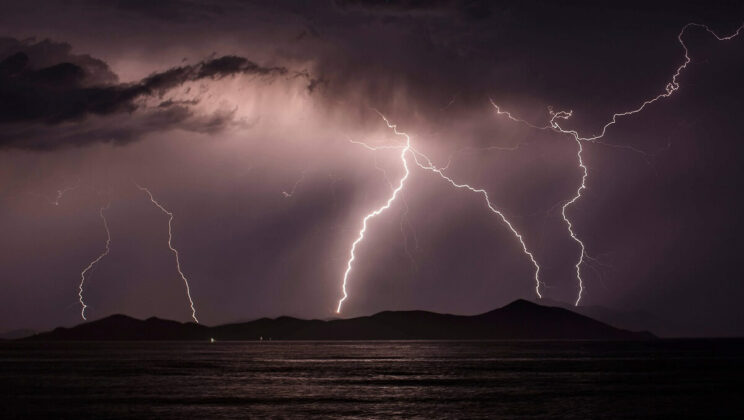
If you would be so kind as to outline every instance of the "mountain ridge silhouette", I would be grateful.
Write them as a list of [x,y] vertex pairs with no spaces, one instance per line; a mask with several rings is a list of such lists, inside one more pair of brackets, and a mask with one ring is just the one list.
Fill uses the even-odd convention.
[[637,332],[620,329],[563,308],[546,306],[519,299],[505,306],[477,315],[454,315],[419,310],[401,311],[384,311],[368,316],[345,319],[320,320],[314,319],[308,320],[285,316],[274,318],[261,318],[253,321],[227,324],[209,327],[191,322],[180,322],[152,317],[142,320],[119,314],[88,322],[69,328],[59,327],[54,330],[23,338],[30,341],[128,341],[227,340],[387,340],[461,339],[468,340],[511,339],[577,339],[640,340],[655,339],[654,335],[647,331]]

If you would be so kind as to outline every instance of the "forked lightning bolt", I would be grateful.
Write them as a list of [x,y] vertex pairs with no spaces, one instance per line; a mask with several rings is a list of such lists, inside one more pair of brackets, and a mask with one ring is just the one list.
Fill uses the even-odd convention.
[[81,272],[81,280],[79,284],[79,301],[81,305],[81,316],[83,320],[87,320],[85,313],[87,306],[84,302],[83,293],[86,273],[92,269],[100,260],[107,256],[110,250],[111,236],[106,217],[105,216],[104,211],[108,209],[110,205],[110,200],[107,204],[99,209],[99,214],[104,226],[107,236],[105,244],[105,250],[97,257],[88,264]]
[[[499,216],[519,241],[524,252],[529,258],[535,268],[535,288],[537,295],[541,298],[539,274],[540,267],[533,255],[526,246],[523,237],[509,221],[504,214],[493,205],[486,191],[466,184],[460,184],[444,174],[440,168],[435,167],[427,156],[412,147],[410,136],[404,132],[400,132],[395,124],[391,124],[385,116],[380,114],[387,126],[397,135],[405,138],[405,144],[401,146],[371,146],[365,143],[353,141],[353,143],[361,145],[370,150],[401,149],[400,157],[405,172],[385,205],[366,215],[363,220],[362,227],[357,238],[352,245],[346,270],[344,274],[342,287],[343,295],[338,304],[337,313],[340,313],[343,302],[347,299],[347,282],[352,269],[352,265],[355,258],[355,251],[358,244],[363,240],[368,220],[379,215],[390,207],[403,188],[404,184],[410,173],[406,157],[409,153],[413,158],[416,165],[421,168],[435,173],[456,188],[465,189],[482,195],[489,210]],[[418,161],[420,156],[425,163]]]
[[636,114],[644,110],[647,106],[672,95],[680,88],[678,78],[691,62],[688,48],[683,39],[685,32],[690,28],[696,27],[703,29],[712,35],[719,41],[726,41],[737,37],[744,28],[744,24],[738,27],[736,31],[730,35],[726,36],[721,36],[717,34],[706,25],[698,23],[687,23],[681,30],[677,36],[678,41],[684,51],[684,60],[677,68],[670,81],[665,87],[665,91],[652,98],[645,100],[637,108],[627,111],[614,113],[611,118],[602,128],[599,134],[591,136],[583,137],[575,130],[566,130],[562,128],[555,122],[555,118],[566,119],[571,117],[573,111],[555,113],[554,118],[551,119],[551,126],[561,133],[569,134],[579,141],[596,141],[601,139],[606,133],[608,128],[617,123],[617,118]]
[[680,87],[678,79],[682,72],[691,62],[688,48],[683,39],[685,33],[688,29],[696,27],[701,28],[711,34],[719,41],[730,40],[738,36],[744,28],[744,24],[738,27],[735,32],[727,36],[721,36],[717,34],[706,25],[697,23],[687,23],[678,34],[677,38],[684,51],[684,60],[677,68],[670,81],[665,87],[664,92],[644,101],[637,107],[628,111],[614,113],[609,121],[604,124],[598,135],[582,136],[577,130],[569,130],[562,128],[557,120],[568,120],[572,115],[572,110],[555,112],[549,108],[551,118],[547,126],[538,126],[516,117],[507,111],[503,111],[497,104],[490,100],[498,115],[503,116],[515,122],[521,123],[535,129],[542,130],[550,129],[556,132],[569,135],[577,142],[577,153],[578,165],[582,172],[581,182],[574,196],[563,204],[561,212],[571,237],[580,246],[580,255],[575,267],[579,288],[578,295],[575,303],[576,307],[580,303],[584,289],[583,280],[581,276],[581,267],[587,255],[585,245],[574,232],[572,223],[566,213],[568,208],[581,198],[583,192],[586,188],[586,182],[588,175],[588,170],[584,163],[582,154],[583,150],[581,142],[585,141],[592,142],[599,142],[605,135],[610,127],[616,124],[619,118],[636,114],[641,112],[648,106],[662,99],[672,96]]
[[196,313],[195,307],[191,296],[189,284],[187,279],[181,268],[180,263],[179,253],[176,248],[173,247],[172,242],[172,223],[174,218],[173,213],[169,211],[158,202],[148,188],[136,184],[137,188],[144,192],[148,195],[151,202],[169,217],[168,224],[168,246],[175,256],[177,270],[184,283],[188,300],[189,302],[192,313],[192,317],[196,323],[199,323]]
[[[562,128],[561,124],[572,117],[572,111],[554,111],[550,109],[550,119],[545,126],[536,125],[516,117],[511,113],[499,107],[495,102],[491,101],[498,115],[533,129],[550,131],[570,136],[577,144],[577,158],[578,166],[582,173],[580,183],[573,196],[562,204],[561,213],[571,238],[576,242],[580,249],[579,257],[575,265],[575,271],[578,282],[578,295],[574,305],[579,305],[585,290],[582,274],[582,265],[588,257],[585,245],[574,231],[574,225],[568,215],[569,208],[582,198],[582,194],[587,188],[588,170],[583,158],[583,142],[601,142],[608,130],[622,118],[640,113],[650,105],[663,99],[671,97],[680,87],[679,77],[692,61],[684,37],[687,32],[694,28],[702,29],[720,41],[730,40],[738,36],[744,27],[740,25],[732,35],[720,36],[706,25],[697,23],[685,24],[676,37],[684,52],[684,58],[661,93],[643,101],[637,106],[627,111],[614,113],[598,132],[590,135],[582,135],[575,129]],[[419,168],[436,174],[455,188],[467,190],[482,196],[488,209],[499,217],[521,244],[522,250],[534,266],[535,292],[541,297],[540,267],[533,254],[527,246],[522,235],[491,200],[486,190],[458,182],[443,173],[446,167],[436,167],[428,157],[413,147],[410,136],[398,130],[384,115],[380,114],[383,120],[393,133],[405,139],[405,143],[396,145],[373,146],[360,142],[353,142],[371,150],[395,150],[400,152],[399,157],[402,165],[403,173],[391,190],[391,194],[382,206],[366,214],[362,220],[361,228],[351,246],[343,278],[342,288],[343,296],[338,302],[336,312],[340,313],[344,302],[348,297],[348,284],[356,257],[357,249],[364,239],[370,221],[388,210],[401,194],[410,174],[409,163],[415,164]],[[199,323],[187,278],[181,269],[179,253],[172,245],[172,223],[175,216],[157,201],[149,189],[138,185],[138,189],[146,193],[152,203],[168,216],[168,246],[175,256],[177,271],[183,281],[194,321]],[[111,238],[105,212],[110,207],[110,202],[99,209],[99,215],[103,222],[107,235],[104,251],[88,264],[80,273],[79,300],[81,307],[81,316],[85,321],[87,307],[82,296],[87,274],[109,253]],[[75,186],[57,191],[57,199],[51,203],[58,206],[64,193],[78,187]],[[298,185],[304,177],[304,172],[301,179],[295,184],[290,192],[283,192],[284,196],[291,197]]]

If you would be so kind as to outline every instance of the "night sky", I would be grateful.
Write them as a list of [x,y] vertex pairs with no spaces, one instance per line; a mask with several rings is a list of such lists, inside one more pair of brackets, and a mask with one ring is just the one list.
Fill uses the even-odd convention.
[[[349,252],[367,214],[385,205],[404,173],[400,147],[406,141],[387,126],[380,113],[411,137],[411,145],[456,182],[483,189],[519,233],[539,264],[544,298],[573,305],[579,291],[575,268],[581,250],[569,233],[560,208],[575,196],[582,177],[575,138],[552,129],[539,130],[499,114],[490,101],[533,126],[548,126],[551,110],[574,112],[560,127],[588,136],[598,134],[615,113],[629,111],[663,92],[686,54],[676,36],[688,21],[706,25],[719,36],[732,35],[744,21],[744,4],[734,1],[680,5],[675,2],[625,2],[600,5],[590,2],[313,1],[217,2],[184,0],[111,2],[30,0],[1,4],[0,25],[0,330],[74,325],[82,320],[78,293],[81,271],[105,249],[106,233],[98,211],[104,206],[111,237],[110,252],[87,273],[84,295],[89,320],[116,313],[191,321],[189,302],[168,243],[168,218],[136,184],[148,188],[162,206],[173,213],[173,238],[200,322],[211,325],[266,316],[335,317]],[[588,175],[582,196],[565,211],[586,248],[581,305],[649,313],[661,324],[660,335],[744,335],[743,200],[744,35],[721,41],[701,27],[690,27],[682,36],[692,62],[678,76],[679,90],[633,115],[619,118],[598,142],[581,142]],[[358,244],[341,317],[366,315],[385,310],[416,309],[465,314],[485,312],[520,298],[535,299],[534,266],[507,225],[487,208],[482,195],[453,187],[435,173],[417,167],[408,153],[410,175],[388,210],[369,220],[364,239]],[[374,152],[355,142],[387,147]]]

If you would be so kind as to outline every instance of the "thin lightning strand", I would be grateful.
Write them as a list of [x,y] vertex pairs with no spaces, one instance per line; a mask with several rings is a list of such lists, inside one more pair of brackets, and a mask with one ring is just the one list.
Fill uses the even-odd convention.
[[135,184],[139,190],[146,192],[151,202],[169,217],[168,224],[168,247],[173,253],[175,257],[177,270],[184,283],[188,300],[189,302],[192,313],[192,317],[196,323],[199,323],[196,313],[194,303],[191,296],[189,284],[187,279],[181,268],[180,264],[179,253],[176,248],[173,247],[172,242],[172,223],[174,218],[173,213],[169,211],[165,208],[156,200],[151,192],[148,188],[140,186],[139,184]]
[[[379,215],[389,208],[402,190],[407,179],[410,173],[407,160],[406,155],[411,149],[411,143],[410,138],[407,134],[397,131],[396,125],[391,124],[384,115],[380,114],[388,127],[392,129],[395,134],[406,138],[405,146],[401,147],[400,157],[405,172],[398,182],[398,186],[394,189],[391,195],[383,206],[369,213],[364,217],[361,228],[356,239],[351,246],[349,259],[347,262],[347,267],[344,273],[342,287],[343,297],[339,300],[336,312],[340,313],[344,301],[348,298],[347,287],[348,278],[352,270],[353,262],[356,258],[355,254],[356,248],[363,239],[367,228],[368,221],[373,218]],[[369,147],[373,150],[376,149]]]
[[539,130],[546,130],[551,128],[551,125],[543,126],[537,126],[525,120],[515,117],[511,113],[507,111],[503,111],[493,100],[494,99],[488,98],[493,107],[495,108],[497,115],[501,116],[505,116],[511,121],[520,123],[532,128]]
[[76,183],[77,184],[67,187],[65,187],[59,190],[57,190],[57,194],[55,200],[50,203],[54,205],[59,206],[60,205],[60,201],[64,195],[68,192],[69,192],[78,188],[80,184],[80,179],[79,177]]
[[[535,282],[535,291],[539,298],[543,298],[540,289],[541,282],[539,278],[540,267],[533,254],[527,247],[523,237],[506,217],[502,211],[495,207],[491,201],[487,191],[481,188],[476,188],[466,184],[462,184],[458,183],[443,173],[441,169],[434,166],[430,159],[417,150],[414,150],[414,162],[421,168],[435,173],[456,188],[461,189],[466,189],[472,192],[482,195],[487,206],[491,212],[497,215],[519,241],[523,251],[529,258],[535,268],[535,272],[534,276]],[[421,163],[415,156],[421,156],[425,159],[426,163]]]
[[300,184],[304,181],[306,175],[307,169],[306,169],[302,171],[300,176],[297,180],[293,185],[290,191],[282,191],[282,195],[286,198],[290,198],[294,195],[296,190]]
[[109,254],[110,249],[111,237],[106,217],[105,216],[104,211],[108,209],[110,205],[110,200],[107,204],[99,209],[99,215],[102,220],[107,235],[107,239],[105,245],[105,250],[96,258],[89,263],[81,272],[81,280],[79,284],[79,301],[81,305],[81,316],[83,320],[87,320],[85,313],[87,306],[84,301],[83,296],[83,292],[86,273],[92,269],[99,261]]
[[439,170],[445,171],[449,169],[458,154],[468,151],[474,150],[479,152],[502,151],[517,151],[521,147],[522,143],[521,142],[511,146],[498,146],[476,147],[472,147],[468,146],[455,150],[448,158],[447,163],[443,166],[438,167]]
[[[609,121],[604,124],[599,134],[584,137],[579,134],[577,130],[569,130],[562,128],[556,119],[568,120],[572,115],[572,110],[554,112],[550,109],[551,118],[548,126],[537,126],[526,121],[513,116],[510,112],[504,111],[491,99],[491,103],[496,110],[497,115],[504,116],[513,121],[521,123],[535,129],[542,130],[551,129],[557,132],[570,135],[578,143],[577,155],[578,165],[582,172],[581,182],[574,196],[563,205],[561,213],[571,237],[580,246],[580,253],[579,258],[575,266],[579,289],[575,305],[578,306],[581,300],[584,289],[583,280],[581,276],[581,266],[587,256],[585,246],[575,233],[571,222],[566,213],[567,209],[582,197],[582,193],[586,188],[586,182],[588,175],[588,170],[584,163],[582,154],[583,150],[582,141],[597,142],[603,138],[609,128],[617,123],[618,118],[633,115],[641,112],[648,106],[662,99],[671,97],[680,87],[679,77],[691,62],[688,48],[683,39],[685,32],[690,28],[696,27],[703,29],[712,35],[719,41],[726,41],[737,37],[744,28],[744,24],[738,27],[735,32],[727,36],[720,36],[706,25],[692,22],[683,26],[677,36],[678,41],[684,50],[684,60],[677,68],[670,81],[665,87],[664,92],[644,101],[637,107],[628,111],[614,113]],[[628,147],[633,151],[638,149]]]

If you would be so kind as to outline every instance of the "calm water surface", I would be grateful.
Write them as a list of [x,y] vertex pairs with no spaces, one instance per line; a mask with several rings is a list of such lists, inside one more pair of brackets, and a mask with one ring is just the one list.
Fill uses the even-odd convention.
[[26,418],[43,416],[57,418],[114,418],[137,417],[182,419],[197,418],[313,417],[390,418],[478,418],[539,417],[612,418],[716,416],[744,417],[744,340],[661,340],[653,342],[629,343],[587,341],[517,342],[435,342],[239,342],[197,343],[171,342],[88,343],[0,343],[0,385],[2,389],[0,418]]

